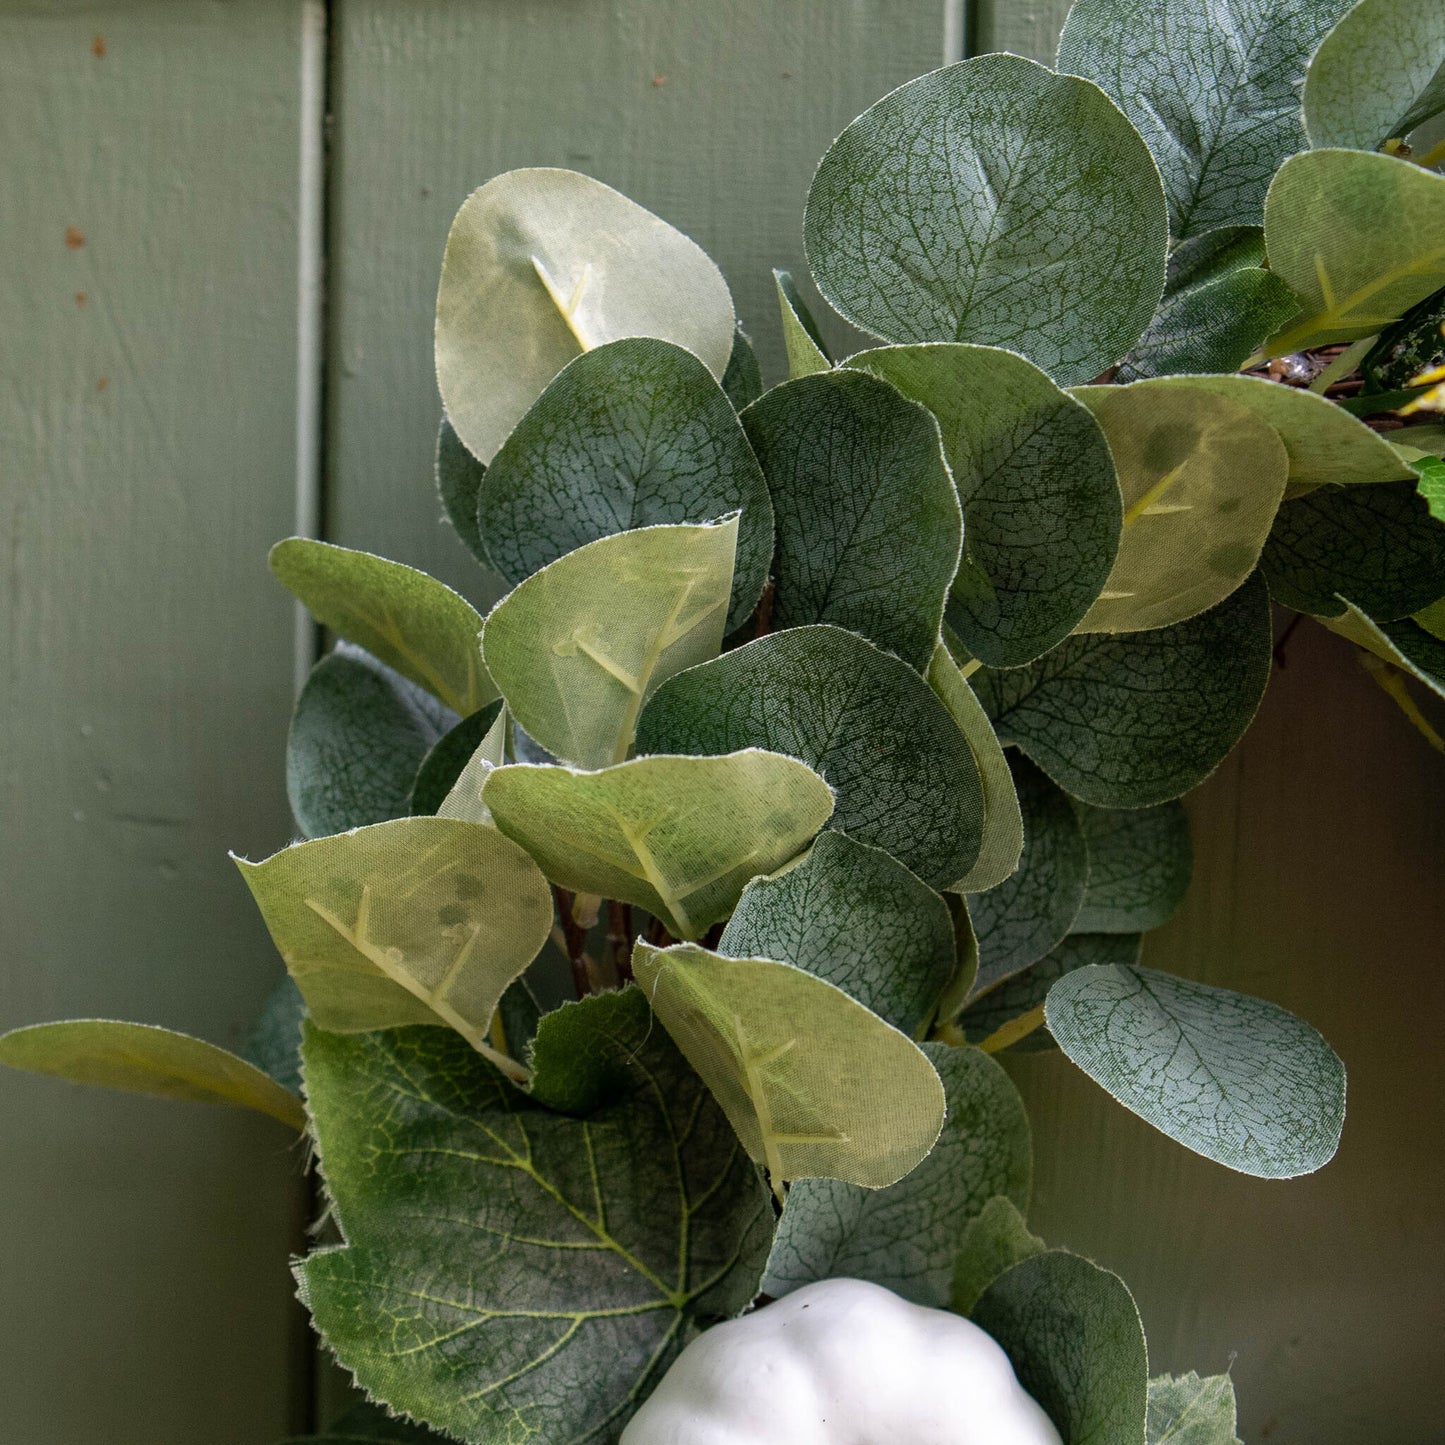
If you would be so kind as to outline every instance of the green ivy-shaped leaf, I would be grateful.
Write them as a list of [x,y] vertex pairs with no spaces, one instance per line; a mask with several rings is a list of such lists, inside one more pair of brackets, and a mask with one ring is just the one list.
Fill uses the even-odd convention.
[[1073,928],[1080,933],[1134,934],[1160,927],[1171,917],[1185,897],[1192,873],[1192,849],[1188,816],[1178,802],[1168,802],[1149,809],[1111,809],[1075,804],[1090,856],[1088,886]]
[[775,269],[773,273],[779,302],[781,322],[790,378],[795,380],[805,376],[828,370],[833,364],[821,333],[789,271]]
[[1146,1437],[1147,1445],[1240,1445],[1236,1432],[1236,1404],[1233,1383],[1228,1374],[1201,1378],[1195,1371],[1181,1376],[1162,1375],[1149,1381]]

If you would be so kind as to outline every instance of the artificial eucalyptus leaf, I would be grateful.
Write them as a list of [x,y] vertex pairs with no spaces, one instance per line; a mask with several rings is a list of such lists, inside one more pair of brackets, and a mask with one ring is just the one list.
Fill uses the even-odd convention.
[[1311,146],[1373,151],[1390,139],[1404,139],[1418,126],[1445,108],[1445,7],[1413,0],[1359,0],[1326,36],[1310,62],[1303,93],[1305,123]]
[[416,683],[461,716],[468,716],[499,695],[484,667],[478,640],[483,620],[469,602],[433,577],[410,567],[371,554],[295,536],[272,547],[269,565],[280,581],[325,625]]
[[445,411],[461,440],[479,461],[487,464],[552,378],[580,353],[626,336],[654,336],[692,351],[716,378],[724,375],[734,343],[735,320],[728,288],[717,268],[694,242],[648,211],[599,181],[569,170],[534,168],[506,172],[474,191],[459,210],[448,235],[436,307],[436,370]]
[[777,544],[772,620],[777,629],[827,622],[853,631],[923,671],[937,643],[945,599],[959,563],[962,523],[957,495],[941,450],[938,427],[931,414],[886,383],[861,371],[825,371],[777,386],[744,414],[743,424],[766,477],[776,518]]
[[506,747],[509,719],[504,705],[496,715],[490,727],[477,744],[457,775],[450,789],[435,810],[436,815],[473,823],[492,824],[491,814],[483,798],[484,783],[491,770],[506,762]]
[[[1360,364],[1366,392],[1392,392],[1410,386],[1416,376],[1445,363],[1445,289],[1429,296],[1405,313],[1398,322],[1385,328]],[[1405,434],[1412,442],[1416,442],[1416,428]]]
[[503,991],[539,953],[552,927],[553,904],[545,878],[522,848],[491,828],[447,818],[406,818],[290,847],[257,864],[235,859],[317,1026],[346,1033],[413,1023],[447,1024],[480,1049]]
[[263,1113],[299,1131],[306,1123],[300,1098],[253,1064],[220,1047],[186,1034],[146,1024],[94,1019],[76,1019],[32,1025],[0,1034],[0,1064],[19,1070],[53,1076],[75,1082],[168,1099],[234,1105]]
[[954,925],[944,900],[886,852],[831,830],[821,833],[806,856],[774,877],[757,877],[745,888],[717,946],[720,953],[740,957],[767,957],[805,969],[839,987],[896,1028],[913,1037],[930,1020],[940,996],[955,970]]
[[1254,570],[1284,493],[1289,470],[1288,454],[1276,429],[1240,402],[1211,390],[1143,381],[1128,385],[1078,388],[1075,393],[1098,419],[1114,457],[1125,508],[1118,552],[1102,593],[1078,626],[1081,632],[1130,632],[1164,627],[1191,618],[1223,600]]
[[1272,662],[1272,629],[1267,588],[1257,573],[1219,605],[1188,621],[1146,633],[1081,635],[1072,637],[1030,666],[1002,671],[984,668],[971,679],[1003,742],[1017,744],[1059,785],[1078,799],[1102,807],[1143,807],[1177,797],[1208,777],[1244,733],[1262,697]]
[[1157,168],[1139,134],[1097,86],[1014,55],[989,54],[948,66],[900,86],[850,124],[825,154],[809,191],[804,224],[808,262],[821,293],[845,317],[872,334],[893,342],[969,342],[1017,350],[1063,383],[1089,381],[1126,353],[1146,328],[1162,293],[1167,236],[1165,202]]
[[1338,1145],[1345,1109],[1344,1065],[1314,1028],[1269,1001],[1143,968],[1098,965],[1067,972],[1051,986],[1045,1008],[1049,1031],[1069,1058],[1127,1108],[1187,1148],[1236,1171],[1264,1178],[1290,1178],[1318,1169],[1332,1157]]
[[512,714],[530,736],[556,757],[586,769],[621,762],[630,753],[641,707],[656,685],[682,669],[715,656],[721,647],[729,601],[739,520],[735,515],[712,525],[648,526],[592,541],[527,577],[492,610],[486,622],[482,651]]
[[948,649],[940,642],[930,662],[926,678],[964,735],[979,772],[983,794],[984,819],[982,841],[977,861],[962,878],[949,885],[953,893],[980,892],[1000,884],[1017,869],[1023,846],[1023,819],[1009,764],[985,711]]
[[584,545],[620,533],[666,524],[702,524],[738,512],[737,548],[727,629],[737,628],[754,608],[768,575],[773,546],[773,519],[767,486],[729,398],[698,358],[674,344],[648,337],[630,337],[606,344],[576,358],[551,381],[490,463],[479,496],[477,520],[491,565],[514,585]]
[[395,1416],[383,1407],[363,1401],[354,1407],[320,1435],[290,1438],[281,1445],[446,1445],[447,1437],[441,1436],[423,1426]]
[[1143,1439],[1147,1406],[1147,1348],[1138,1309],[1120,1277],[1064,1250],[1048,1250],[1023,1259],[991,1282],[973,1307],[971,1318],[1004,1347],[1025,1390],[1043,1406],[1062,1436],[1063,1445],[1129,1445]]
[[1352,603],[1346,602],[1346,610],[1341,616],[1322,618],[1324,625],[1389,663],[1405,671],[1441,697],[1445,697],[1445,642],[1411,618],[1389,623],[1377,623]]
[[407,811],[414,815],[437,815],[476,752],[497,728],[503,712],[501,699],[496,699],[469,717],[461,720],[437,741],[422,761],[413,782]]
[[1031,1189],[1032,1153],[1027,1114],[1016,1087],[995,1060],[977,1050],[933,1044],[923,1046],[943,1082],[947,1111],[942,1131],[931,1153],[910,1174],[887,1188],[873,1191],[832,1179],[802,1179],[790,1187],[761,1288],[764,1293],[778,1297],[818,1280],[838,1277],[868,1280],[920,1305],[947,1308],[959,1241],[992,1198],[1000,1197],[1025,1210]]
[[1179,240],[1225,225],[1258,223],[1270,179],[1282,161],[1306,145],[1299,95],[1310,56],[1351,0],[1269,0],[1265,3],[1206,0],[1076,0],[1065,23],[1058,51],[1058,68],[1092,79],[1117,102],[1142,135],[1158,163],[1168,197],[1171,236]]
[[240,1055],[287,1089],[299,1096],[302,1088],[299,1053],[301,1023],[307,1014],[305,1001],[291,976],[286,973],[268,995],[248,1034]]
[[847,365],[874,373],[933,412],[941,428],[945,455],[957,486],[965,522],[963,554],[952,589],[949,620],[972,655],[995,667],[1026,663],[1067,636],[1092,605],[1107,577],[1118,546],[1122,508],[1114,466],[1103,433],[1088,411],[1024,358],[992,348],[957,345],[882,347],[850,358]]
[[955,952],[957,960],[955,971],[939,1000],[935,1022],[941,1026],[953,1022],[963,1008],[976,980],[979,964],[979,947],[970,916],[966,896],[948,890],[943,896],[952,918],[954,929]]
[[1337,617],[1345,609],[1342,593],[1377,622],[1399,621],[1445,595],[1445,522],[1432,516],[1427,499],[1409,482],[1363,487],[1322,487],[1285,504],[1275,522],[1263,559],[1263,569],[1274,599],[1301,612]]
[[651,697],[638,728],[639,752],[719,754],[754,746],[797,757],[828,781],[838,798],[833,827],[890,853],[932,887],[947,887],[977,860],[983,828],[983,789],[971,751],[942,704],[913,669],[852,633],[826,624],[776,632],[671,678]]
[[412,783],[429,752],[457,721],[456,714],[416,685],[363,650],[343,642],[314,665],[296,703],[288,733],[286,763],[287,794],[298,826],[307,837],[315,838],[407,815],[411,810]]
[[781,321],[790,380],[828,370],[833,364],[820,331],[790,272],[774,269],[773,273],[779,302]]
[[1089,877],[1083,903],[1073,929],[1082,933],[1138,934],[1164,925],[1183,901],[1192,874],[1192,849],[1188,816],[1176,800],[1150,808],[1116,809],[1075,805],[1089,854]]
[[1001,1195],[990,1199],[966,1226],[955,1257],[949,1297],[949,1308],[961,1315],[968,1316],[988,1286],[1014,1265],[1046,1249],[1045,1242],[1029,1230],[1023,1215],[1011,1199]]
[[1161,1375],[1150,1380],[1148,1386],[1146,1445],[1240,1445],[1236,1432],[1236,1403],[1233,1382],[1228,1374],[1201,1378],[1194,1370],[1180,1376]]
[[805,847],[833,812],[833,794],[815,771],[793,758],[752,748],[719,757],[648,756],[591,773],[555,766],[515,765],[493,770],[482,792],[500,830],[528,849],[551,879],[569,888],[641,905],[679,937],[692,938],[731,913],[745,885],[753,877],[776,870]]
[[1302,314],[1266,343],[1266,353],[1274,356],[1373,335],[1445,284],[1445,177],[1393,156],[1325,148],[1296,155],[1284,163],[1271,184],[1265,208],[1265,231],[1271,269],[1302,299]]
[[639,940],[632,955],[636,976],[660,1020],[718,1100],[751,1157],[766,1168],[777,1190],[784,1181],[831,1177],[875,1190],[892,1184],[915,1168],[937,1142],[945,1115],[944,1089],[932,1064],[917,1045],[837,987],[804,970],[769,958],[729,958],[688,943],[659,950]]
[[1414,615],[1412,620],[1431,636],[1445,641],[1445,598],[1442,598]]
[[973,992],[984,992],[1043,957],[1069,933],[1081,906],[1089,876],[1089,857],[1083,831],[1070,799],[1029,759],[1016,753],[1008,759],[1022,812],[1024,843],[1018,867],[1011,876],[989,891],[969,894],[969,911],[979,948],[979,965]]
[[499,1445],[525,1438],[604,1445],[610,1442],[700,1324],[737,1314],[755,1293],[772,1230],[767,1191],[701,1082],[652,1020],[636,989],[586,1000],[587,1019],[601,1047],[611,1047],[624,1084],[613,1099],[583,1120],[551,1111],[519,1092],[453,1034],[433,1028],[410,1028],[350,1037],[309,1029],[305,1049],[307,1091],[325,1183],[345,1233],[345,1247],[315,1251],[296,1267],[303,1293],[325,1342],[365,1388],[393,1407],[462,1439]]
[[444,415],[440,424],[435,459],[436,485],[446,518],[474,558],[484,565],[490,565],[477,522],[478,500],[486,469],[468,450]]
[[750,339],[739,323],[736,327],[728,363],[721,380],[721,386],[734,410],[739,412],[763,395],[764,386],[760,367]]

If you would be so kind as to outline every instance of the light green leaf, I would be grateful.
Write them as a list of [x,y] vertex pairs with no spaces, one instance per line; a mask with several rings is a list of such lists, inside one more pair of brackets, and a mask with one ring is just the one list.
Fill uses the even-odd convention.
[[1120,1277],[1064,1250],[1049,1250],[1023,1259],[992,1282],[975,1305],[971,1318],[1001,1344],[1011,1359],[1020,1385],[1044,1407],[1067,1445],[1132,1445],[1143,1440],[1147,1405],[1147,1351],[1138,1309]]
[[767,957],[802,968],[837,986],[899,1030],[913,1036],[928,1023],[955,968],[954,926],[945,901],[887,853],[834,831],[824,831],[806,856],[774,877],[756,878],[746,887],[717,945],[719,952],[736,957]]
[[1445,107],[1445,7],[1416,0],[1361,0],[1340,19],[1311,60],[1303,92],[1304,118],[1311,145],[1372,151],[1390,139],[1401,139]]
[[949,66],[902,85],[849,125],[824,156],[809,191],[804,226],[809,265],[822,294],[848,321],[893,342],[958,341],[1005,347],[1021,353],[1063,383],[1088,381],[1125,354],[1145,329],[1163,291],[1167,230],[1164,196],[1157,169],[1137,131],[1094,85],[1013,55],[991,54]]
[[1022,811],[1024,843],[1019,867],[1008,879],[989,891],[969,894],[968,907],[979,948],[979,965],[973,992],[984,992],[1043,957],[1068,934],[1078,914],[1089,876],[1089,857],[1081,826],[1069,798],[1026,758],[1016,754],[1009,760]]
[[1181,1376],[1163,1375],[1150,1380],[1148,1386],[1147,1445],[1241,1445],[1236,1434],[1236,1405],[1233,1384],[1229,1374],[1203,1378],[1191,1371]]
[[444,584],[416,569],[370,554],[296,536],[273,546],[269,564],[279,580],[326,626],[360,646],[432,694],[461,716],[469,716],[498,695],[483,665],[478,638],[483,620],[471,605]]
[[1321,1168],[1336,1151],[1344,1118],[1345,1074],[1342,1063],[1315,1029],[1271,1002],[1139,967],[1092,966],[1067,973],[1051,986],[1046,1005],[1048,1028],[1067,1056],[1122,1104],[1189,1149],[1239,1172],[1266,1178],[1289,1178]]
[[478,526],[477,517],[478,499],[486,469],[467,449],[444,415],[440,425],[435,458],[435,474],[438,493],[446,517],[462,542],[475,558],[485,566],[490,566]]
[[296,821],[306,837],[319,837],[408,815],[414,777],[431,749],[457,720],[455,713],[363,650],[343,643],[315,664],[297,700],[287,740],[286,769],[287,792]]
[[222,1048],[189,1035],[150,1025],[109,1020],[77,1019],[32,1025],[0,1035],[0,1065],[82,1083],[176,1100],[226,1104],[253,1109],[298,1130],[305,1128],[305,1115],[299,1098],[252,1064]]
[[1445,642],[1445,597],[1414,614],[1413,621],[1430,635]]
[[930,663],[926,678],[959,727],[971,751],[981,779],[984,809],[983,836],[978,860],[964,877],[948,886],[953,893],[981,892],[1002,883],[1017,868],[1024,841],[1021,809],[1009,765],[986,712],[946,647],[940,642]]
[[874,1190],[892,1184],[915,1168],[934,1146],[944,1121],[945,1097],[937,1072],[918,1046],[838,988],[808,972],[775,960],[726,958],[690,943],[659,950],[639,940],[632,955],[636,976],[661,1021],[719,1101],[750,1156],[766,1168],[777,1190],[788,1180],[833,1177]]
[[1320,618],[1325,626],[1408,673],[1440,696],[1445,698],[1445,643],[1411,618],[1379,625],[1353,604],[1346,601],[1346,612],[1340,617]]
[[260,863],[236,861],[261,910],[272,937],[319,1027],[344,1033],[408,1023],[447,1024],[484,1052],[488,1029],[502,993],[540,951],[552,926],[553,906],[545,878],[523,850],[494,829],[445,818],[407,818],[287,848]]
[[1282,166],[1270,187],[1265,209],[1265,232],[1271,268],[1301,297],[1303,315],[1265,344],[1270,356],[1371,336],[1445,284],[1445,178],[1394,156],[1328,148],[1296,155]]
[[828,370],[833,365],[820,331],[790,273],[785,270],[774,269],[773,273],[779,302],[783,336],[788,362],[790,380]]
[[1245,406],[1212,390],[1142,381],[1129,386],[1081,387],[1075,393],[1100,422],[1114,458],[1125,505],[1119,549],[1104,589],[1078,627],[1081,632],[1122,632],[1155,629],[1184,621],[1223,600],[1254,570],[1283,496],[1289,469],[1288,455],[1276,429]]
[[869,370],[930,409],[939,421],[946,456],[957,486],[965,520],[964,548],[949,607],[950,622],[971,654],[996,667],[1026,663],[1066,636],[1085,614],[1106,581],[1118,545],[1122,507],[1114,466],[1102,432],[1087,410],[1023,358],[991,348],[939,345],[875,349],[849,359],[849,366]]
[[1186,622],[1143,634],[1089,634],[1072,637],[1028,667],[1003,671],[983,669],[972,679],[1003,743],[1016,743],[1058,784],[1078,799],[1103,807],[1143,807],[1176,797],[1201,782],[1231,750],[1251,721],[1268,680],[1273,650],[1268,591],[1257,574],[1216,607]]
[[304,1068],[322,1169],[347,1244],[314,1252],[297,1267],[303,1296],[327,1345],[366,1389],[397,1409],[477,1445],[513,1445],[524,1439],[585,1445],[609,1443],[699,1325],[736,1314],[753,1298],[773,1223],[766,1190],[719,1111],[633,990],[591,998],[583,1006],[597,1044],[619,1059],[614,1097],[583,1120],[550,1111],[516,1090],[457,1038],[441,1029],[410,1028],[345,1038],[308,1027]]
[[1133,934],[1163,926],[1184,899],[1192,873],[1192,849],[1188,816],[1178,802],[1169,802],[1147,809],[1112,809],[1076,804],[1089,855],[1089,876],[1084,901],[1073,926],[1077,932]]
[[932,887],[948,886],[976,862],[982,834],[982,786],[971,752],[946,710],[915,671],[852,633],[823,624],[774,633],[674,677],[658,689],[644,711],[638,730],[639,751],[717,754],[758,746],[800,758],[830,783],[838,798],[832,826],[890,853]]
[[760,367],[750,339],[739,322],[736,327],[727,367],[721,379],[721,386],[734,410],[739,412],[762,395],[764,388]]
[[490,772],[504,763],[509,719],[503,706],[461,770],[448,793],[435,810],[435,815],[480,824],[492,824],[491,814],[483,799],[485,781]]
[[734,342],[735,320],[730,295],[721,274],[699,247],[664,221],[602,183],[570,170],[533,168],[506,172],[474,191],[459,210],[448,235],[436,308],[436,370],[448,417],[469,451],[486,464],[552,378],[580,353],[625,336],[653,336],[691,350],[718,379],[724,375]]
[[936,1025],[941,1026],[955,1021],[973,987],[979,967],[979,948],[969,912],[966,897],[948,890],[943,896],[953,922],[957,965],[953,976],[940,998],[936,1018]]
[[1171,234],[1178,240],[1224,225],[1258,223],[1269,180],[1283,160],[1306,145],[1299,95],[1309,57],[1351,0],[1226,0],[1076,0],[1065,24],[1058,51],[1058,68],[1091,78],[1115,98],[1147,142],[1162,172],[1168,197]]
[[721,648],[732,580],[739,519],[735,516],[714,525],[645,527],[593,541],[529,576],[499,603],[486,620],[483,653],[513,716],[532,738],[557,757],[587,769],[622,761],[630,752],[642,704],[657,685],[680,670],[715,656]]
[[862,372],[841,370],[822,372],[777,386],[747,411],[742,420],[767,480],[777,521],[777,557],[772,619],[778,629],[826,621],[851,630],[923,671],[937,643],[945,599],[959,563],[962,523],[957,496],[941,451],[938,426],[928,411],[904,398],[890,385]]
[[1286,504],[1280,511],[1264,552],[1263,569],[1274,599],[1301,612],[1336,616],[1344,611],[1343,594],[1379,623],[1408,617],[1445,594],[1445,523],[1431,515],[1427,499],[1409,482],[1365,487],[1322,487]]
[[801,761],[756,749],[748,749],[720,757],[647,756],[594,773],[562,767],[522,765],[496,768],[487,779],[482,793],[501,830],[527,848],[551,879],[569,888],[638,904],[662,920],[673,935],[692,939],[731,912],[748,880],[773,871],[796,855],[828,820],[834,803],[829,787]]
[[913,1302],[935,1308],[947,1308],[958,1242],[993,1196],[1026,1209],[1031,1186],[1032,1156],[1028,1119],[1021,1097],[1006,1073],[993,1059],[977,1050],[924,1045],[944,1085],[948,1111],[938,1142],[916,1170],[888,1188],[873,1191],[832,1179],[799,1180],[789,1190],[762,1285],[763,1292],[777,1297],[826,1278],[855,1278],[876,1283]]
[[754,608],[768,575],[773,548],[773,520],[768,488],[729,399],[697,357],[668,342],[640,337],[614,341],[576,358],[551,381],[488,466],[477,503],[480,530],[491,565],[514,586],[569,553],[603,537],[664,524],[709,523],[730,513],[740,513],[728,630],[741,625]]
[[1045,1241],[1030,1232],[1023,1216],[1012,1200],[1004,1196],[994,1196],[967,1224],[955,1258],[948,1307],[963,1316],[971,1314],[980,1297],[992,1282],[1016,1264],[1046,1249]]
[[[421,763],[412,786],[408,812],[413,815],[438,815],[467,767],[489,738],[501,734],[504,728],[504,707],[501,699],[496,699],[468,718],[461,720],[437,741]],[[444,816],[460,816],[450,811]]]

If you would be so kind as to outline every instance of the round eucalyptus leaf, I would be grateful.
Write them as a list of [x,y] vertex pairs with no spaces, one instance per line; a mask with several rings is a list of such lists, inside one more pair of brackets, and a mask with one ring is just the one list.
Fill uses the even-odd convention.
[[447,519],[462,542],[476,559],[484,565],[490,566],[477,521],[478,500],[486,469],[467,449],[444,415],[439,428],[435,459],[435,472],[438,494]]
[[436,369],[447,415],[463,443],[481,463],[487,463],[550,380],[574,357],[599,345],[627,336],[657,336],[693,352],[716,378],[724,375],[734,343],[735,321],[729,289],[716,267],[695,243],[653,214],[597,180],[563,169],[532,168],[506,172],[474,191],[459,209],[448,236],[436,306]]
[[1090,380],[1124,355],[1147,327],[1163,290],[1167,236],[1165,201],[1157,167],[1137,131],[1097,86],[1014,55],[995,54],[960,62],[909,82],[877,102],[844,130],[823,158],[809,192],[804,221],[808,262],[821,293],[845,317],[872,334],[894,342],[961,341],[1011,348],[1064,383]]
[[1148,809],[1111,809],[1075,804],[1089,853],[1089,876],[1084,901],[1073,926],[1077,932],[1135,934],[1163,926],[1183,901],[1192,874],[1192,849],[1189,820],[1182,805],[1173,800]]

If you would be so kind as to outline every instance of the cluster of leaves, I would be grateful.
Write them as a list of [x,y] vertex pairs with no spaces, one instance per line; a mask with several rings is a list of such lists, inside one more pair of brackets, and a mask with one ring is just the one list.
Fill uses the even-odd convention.
[[[1011,55],[983,55],[904,84],[847,127],[822,160],[805,205],[806,250],[817,290],[868,341],[836,364],[791,277],[777,275],[790,378],[766,391],[722,277],[696,244],[603,184],[561,169],[509,172],[465,201],[448,242],[437,303],[440,498],[463,543],[511,588],[488,616],[423,572],[315,540],[282,542],[275,573],[342,642],[314,668],[292,720],[286,777],[304,841],[242,870],[294,981],[260,1034],[256,1065],[166,1031],[89,1020],[34,1027],[0,1041],[5,1063],[161,1093],[244,1103],[311,1129],[342,1241],[296,1264],[318,1330],[370,1396],[427,1427],[473,1442],[610,1442],[689,1336],[757,1299],[842,1274],[970,1314],[999,1339],[1068,1442],[1233,1441],[1229,1380],[1149,1379],[1138,1310],[1118,1278],[1028,1232],[1032,1151],[1023,1102],[994,1054],[1055,1046],[1127,1107],[1188,1148],[1246,1174],[1287,1178],[1327,1162],[1343,1125],[1344,1069],[1314,1029],[1270,1003],[1141,967],[1140,936],[1169,918],[1189,883],[1190,839],[1179,797],[1215,769],[1247,728],[1271,670],[1271,598],[1354,636],[1389,670],[1445,692],[1445,472],[1431,427],[1389,440],[1359,418],[1411,401],[1445,308],[1445,180],[1408,140],[1445,102],[1445,12],[1396,0],[1263,0],[1222,13],[1202,0],[1077,0],[1054,71]],[[1262,362],[1347,344],[1314,389],[1278,381]],[[552,958],[569,966],[580,999],[543,1013],[530,986]],[[332,1439],[433,1439],[367,1406]],[[1363,363],[1347,401],[1325,393]]]

